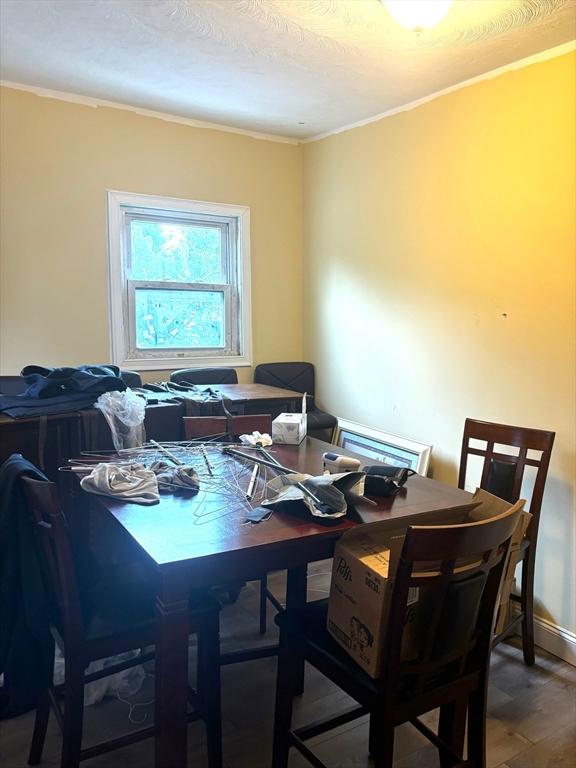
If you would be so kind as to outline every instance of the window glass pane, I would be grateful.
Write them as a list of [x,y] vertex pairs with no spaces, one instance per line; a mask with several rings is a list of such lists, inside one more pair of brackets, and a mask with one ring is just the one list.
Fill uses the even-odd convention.
[[136,346],[140,349],[181,347],[182,348],[221,348],[225,346],[225,337],[224,326],[225,316],[224,293],[212,291],[163,290],[153,289],[135,289],[136,338]]
[[221,227],[180,223],[166,223],[142,220],[130,220],[131,255],[131,278],[137,280],[156,280],[219,283],[225,282],[222,265],[222,246]]

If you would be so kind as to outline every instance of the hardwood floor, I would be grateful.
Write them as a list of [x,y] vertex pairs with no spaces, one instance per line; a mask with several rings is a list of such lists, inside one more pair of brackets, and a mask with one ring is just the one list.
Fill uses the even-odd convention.
[[[576,768],[576,668],[538,649],[536,665],[531,668],[525,667],[517,642],[499,645],[492,658],[488,729],[488,768]],[[222,669],[224,754],[226,768],[267,768],[270,764],[276,661],[272,658],[226,667]],[[368,725],[365,717],[313,740],[314,749],[330,768],[370,768],[371,762],[367,755]],[[262,639],[257,632],[258,600],[257,583],[245,587],[237,604],[225,606],[222,613],[222,647],[227,650],[257,643],[268,643],[276,633],[271,608],[268,634]],[[295,721],[305,723],[346,706],[348,698],[314,670],[307,669],[305,694],[296,705]],[[85,741],[89,743],[137,727],[129,722],[129,705],[108,697],[102,703],[86,708]],[[0,722],[0,764],[5,768],[23,768],[26,763],[34,716],[30,713],[12,720]],[[413,727],[406,725],[397,729],[395,745],[395,768],[438,768],[437,753]],[[153,768],[153,743],[147,741],[86,762],[92,768]],[[319,563],[309,571],[309,600],[326,596],[330,576],[328,563]],[[204,729],[200,723],[189,726],[189,765],[205,766]],[[153,715],[151,702],[153,698],[152,678],[148,677],[142,689],[130,702],[138,705],[132,712],[133,719],[149,721]],[[52,716],[42,765],[51,768],[59,766],[60,737]],[[283,595],[283,576],[277,573],[268,580],[277,595]],[[289,768],[303,768],[309,764],[294,752]],[[427,720],[434,723],[434,712]]]

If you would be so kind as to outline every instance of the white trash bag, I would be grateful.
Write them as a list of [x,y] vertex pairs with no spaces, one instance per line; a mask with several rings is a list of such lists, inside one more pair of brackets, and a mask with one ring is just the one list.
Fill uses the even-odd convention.
[[145,430],[144,426],[145,408],[145,400],[134,393],[131,389],[121,392],[117,391],[102,393],[93,406],[100,410],[106,418],[111,431],[114,446],[117,451],[127,448],[142,446],[145,442]]
[[[97,703],[107,696],[112,696],[122,700],[136,694],[141,688],[147,675],[141,664],[121,671],[107,677],[90,682],[84,686],[84,705],[89,706]],[[133,650],[116,656],[101,660],[93,661],[86,670],[86,674],[98,671],[110,666],[138,656],[141,651]],[[63,683],[65,676],[65,661],[58,646],[55,651],[54,686]]]

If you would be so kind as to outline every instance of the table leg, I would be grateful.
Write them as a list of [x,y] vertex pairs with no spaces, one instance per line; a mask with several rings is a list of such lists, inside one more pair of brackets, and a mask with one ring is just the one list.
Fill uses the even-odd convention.
[[[307,565],[290,568],[287,574],[286,605],[286,609],[297,609],[302,606],[307,602]],[[304,688],[304,659],[299,659],[294,684],[294,689],[295,695],[302,695]]]
[[187,761],[187,714],[188,658],[188,636],[189,630],[188,607],[188,587],[180,572],[174,569],[160,571],[156,605],[156,651],[155,674],[155,722],[157,731],[155,741],[155,768],[185,768]]

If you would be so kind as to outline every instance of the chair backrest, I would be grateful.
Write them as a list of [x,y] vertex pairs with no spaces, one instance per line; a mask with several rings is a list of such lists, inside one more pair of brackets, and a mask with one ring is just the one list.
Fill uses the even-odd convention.
[[20,480],[29,511],[36,526],[36,531],[41,551],[42,569],[51,600],[52,606],[55,611],[54,622],[57,628],[63,635],[66,644],[73,643],[83,637],[83,620],[76,577],[75,567],[69,537],[67,521],[61,506],[57,487],[55,483],[24,477]]
[[518,522],[520,510],[509,509],[501,515],[482,521],[458,525],[408,528],[395,577],[389,615],[383,675],[385,694],[389,705],[423,694],[428,694],[444,686],[462,684],[464,676],[473,680],[487,673],[498,596],[511,537]]
[[[458,484],[461,489],[465,487],[469,456],[481,457],[482,470],[480,478],[476,485],[514,504],[520,498],[525,469],[527,466],[536,468],[536,475],[528,509],[532,517],[527,533],[528,540],[535,541],[537,534],[544,490],[555,434],[555,432],[497,424],[466,418],[463,437]],[[512,455],[496,449],[500,446],[518,449],[518,455]],[[471,441],[483,441],[485,446],[472,445]],[[533,455],[536,451],[540,456],[528,455],[530,451]]]
[[278,362],[276,363],[267,363],[257,365],[254,371],[254,382],[282,388],[304,393],[305,392],[313,399],[315,392],[315,377],[314,366],[308,362]]
[[0,377],[0,394],[13,396],[23,393],[27,388],[27,384],[23,377],[18,375],[4,375]]
[[187,369],[180,369],[172,372],[170,376],[170,381],[177,383],[187,383],[197,385],[224,384],[238,384],[237,371],[233,368],[189,368]]
[[128,387],[132,388],[137,387],[142,387],[142,380],[140,375],[138,372],[129,370],[120,370],[120,377]]

